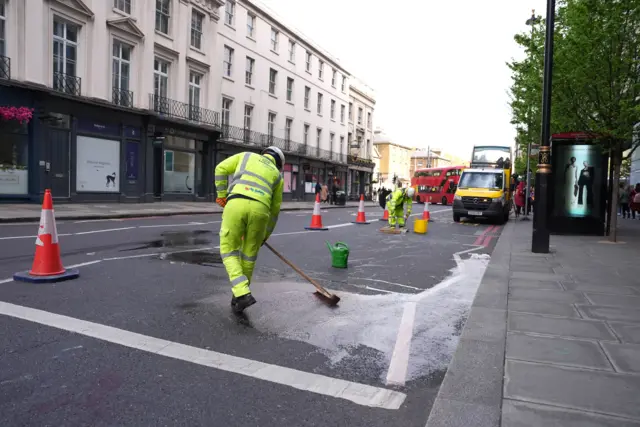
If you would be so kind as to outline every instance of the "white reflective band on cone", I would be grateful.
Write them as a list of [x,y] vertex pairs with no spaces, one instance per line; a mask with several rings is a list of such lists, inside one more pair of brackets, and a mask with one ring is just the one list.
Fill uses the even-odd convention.
[[40,236],[48,234],[52,236],[52,244],[58,244],[58,237],[54,214],[53,210],[41,210],[41,216],[40,223],[38,233],[35,244],[39,246],[43,246],[45,244],[41,241]]

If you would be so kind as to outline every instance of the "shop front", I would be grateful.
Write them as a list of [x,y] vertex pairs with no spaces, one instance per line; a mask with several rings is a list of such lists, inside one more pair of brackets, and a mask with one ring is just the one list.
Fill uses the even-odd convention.
[[211,201],[213,192],[213,147],[217,132],[206,133],[179,128],[174,125],[157,124],[148,126],[148,136],[151,141],[151,152],[149,169],[153,171],[153,198],[158,201],[163,200]]

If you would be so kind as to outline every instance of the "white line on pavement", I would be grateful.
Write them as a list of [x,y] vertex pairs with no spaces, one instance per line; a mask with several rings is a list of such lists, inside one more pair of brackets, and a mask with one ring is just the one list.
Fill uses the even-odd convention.
[[92,322],[4,302],[0,302],[0,314],[87,336],[154,354],[266,381],[291,387],[301,390],[350,401],[364,406],[395,410],[400,408],[407,396],[403,393],[302,371],[208,350],[140,334]]
[[[14,236],[4,237],[0,237],[0,240],[5,240],[24,239],[34,239],[38,236],[34,235],[31,235],[27,236]],[[61,233],[63,234],[58,234],[59,238],[61,236],[70,236],[73,234],[69,234]]]
[[75,268],[91,265],[96,264],[102,262],[102,260],[93,260],[95,261],[91,261],[77,264],[73,265],[65,266],[66,269]]
[[356,277],[352,277],[351,279],[356,280],[364,280],[377,282],[406,288],[423,291],[424,289],[422,288],[414,287],[397,283],[378,279],[360,278]]
[[9,282],[13,282],[13,278],[10,278],[6,279],[0,280],[0,284],[9,283]]
[[405,304],[402,318],[387,375],[386,380],[386,385],[396,385],[403,386],[405,382],[408,368],[411,341],[412,337],[416,311],[417,304],[414,302],[409,302]]
[[[413,333],[417,303],[437,290],[439,291],[456,283],[464,277],[463,275],[455,275],[433,287],[413,296],[410,301],[405,303],[402,320],[400,326],[386,379],[386,385],[404,386],[408,367],[411,343]],[[460,255],[481,249],[484,246],[475,246],[475,247],[454,253],[453,257],[458,267],[462,268],[462,261]]]
[[106,229],[100,230],[96,230],[81,232],[73,233],[76,235],[84,235],[91,234],[108,232],[119,231],[134,229],[136,227],[124,227],[122,228]]

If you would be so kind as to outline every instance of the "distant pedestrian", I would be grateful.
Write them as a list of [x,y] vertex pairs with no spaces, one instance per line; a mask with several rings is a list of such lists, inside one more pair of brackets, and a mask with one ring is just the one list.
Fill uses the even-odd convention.
[[631,218],[630,207],[630,196],[631,190],[630,186],[626,186],[622,183],[619,190],[619,199],[618,201],[622,215],[622,218]]
[[520,216],[521,211],[524,212],[525,203],[526,197],[526,187],[524,181],[520,181],[517,186],[514,199],[516,208],[515,211],[516,218]]
[[324,183],[321,187],[320,197],[322,203],[328,203],[328,186],[325,184]]

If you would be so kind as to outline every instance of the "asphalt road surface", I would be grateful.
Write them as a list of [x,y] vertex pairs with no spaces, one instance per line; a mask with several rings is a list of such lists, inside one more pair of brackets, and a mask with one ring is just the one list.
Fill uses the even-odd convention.
[[[432,206],[428,234],[389,235],[381,233],[380,209],[368,208],[369,225],[354,225],[356,209],[329,210],[322,213],[328,231],[306,231],[312,211],[283,212],[270,243],[286,257],[343,299],[337,307],[329,308],[313,295],[314,288],[267,250],[261,249],[251,289],[258,302],[240,318],[230,311],[230,286],[218,252],[220,215],[183,216],[159,218],[57,222],[64,265],[80,269],[80,279],[54,284],[40,285],[12,282],[12,274],[31,267],[37,224],[0,225],[0,425],[131,426],[424,426],[501,227],[489,224],[453,223],[449,207]],[[332,269],[327,243],[344,242],[351,248],[348,269]],[[415,206],[413,219],[421,214],[421,206]]]

